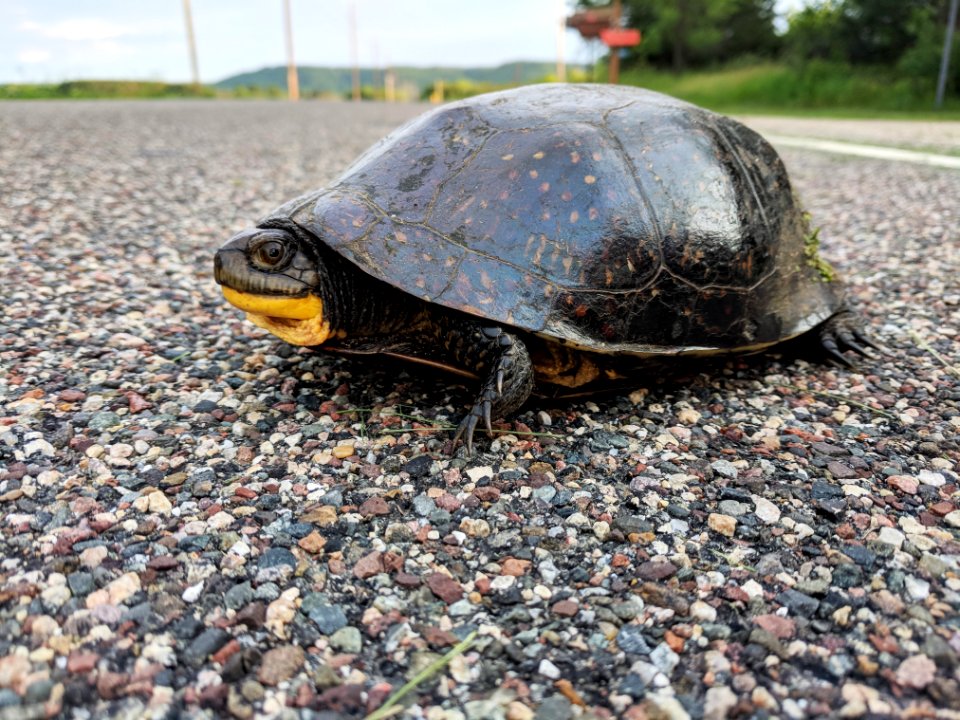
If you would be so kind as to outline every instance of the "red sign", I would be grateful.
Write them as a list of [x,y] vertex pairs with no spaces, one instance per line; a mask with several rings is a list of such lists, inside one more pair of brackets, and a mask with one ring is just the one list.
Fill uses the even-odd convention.
[[640,44],[641,40],[641,34],[639,30],[627,28],[607,28],[601,30],[599,34],[602,41],[605,45],[612,48],[619,47],[631,47]]

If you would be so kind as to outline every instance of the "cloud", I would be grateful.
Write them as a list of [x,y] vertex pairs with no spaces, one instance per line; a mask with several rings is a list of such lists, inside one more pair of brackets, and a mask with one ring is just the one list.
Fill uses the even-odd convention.
[[51,53],[46,50],[33,48],[30,48],[20,51],[17,56],[18,62],[25,64],[38,64],[43,63],[50,59]]
[[112,40],[121,37],[140,34],[140,30],[134,26],[121,24],[96,18],[74,18],[50,24],[43,24],[32,21],[21,22],[20,29],[40,35],[46,38],[80,42],[100,42]]

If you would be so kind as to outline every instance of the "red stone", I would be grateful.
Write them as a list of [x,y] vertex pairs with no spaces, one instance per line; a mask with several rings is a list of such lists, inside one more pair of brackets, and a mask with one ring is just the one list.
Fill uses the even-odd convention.
[[400,587],[411,588],[418,587],[421,583],[420,577],[404,572],[397,572],[394,576],[394,580]]
[[562,617],[573,617],[579,610],[579,605],[575,602],[571,600],[560,600],[551,607],[552,612]]
[[232,639],[210,657],[213,661],[222,665],[233,655],[241,649],[241,645],[237,639]]
[[382,497],[374,496],[369,498],[360,505],[359,509],[359,513],[366,518],[374,516],[382,516],[390,514],[390,508],[387,502]]
[[159,571],[164,571],[173,569],[179,566],[179,561],[173,555],[159,555],[150,559],[147,564],[149,568]]
[[96,668],[97,664],[100,659],[100,655],[94,652],[75,650],[68,655],[67,666],[67,671],[72,674],[75,673],[80,674],[89,672]]
[[128,402],[129,410],[132,415],[153,407],[152,404],[136,392],[130,391],[126,393],[126,395]]
[[941,501],[929,506],[929,511],[934,514],[942,517],[950,513],[955,509],[953,504],[948,501]]
[[765,614],[753,617],[753,622],[763,629],[780,639],[788,639],[794,636],[796,628],[794,620],[774,614]]
[[357,578],[364,579],[371,577],[384,571],[384,567],[382,557],[382,553],[378,551],[373,551],[358,560],[353,569],[353,573]]
[[473,495],[483,502],[496,502],[499,498],[501,494],[500,490],[498,488],[491,486],[482,486],[484,487],[479,487],[474,490]]
[[463,597],[463,591],[460,585],[450,577],[442,573],[436,572],[427,577],[427,585],[433,594],[448,604],[458,601]]

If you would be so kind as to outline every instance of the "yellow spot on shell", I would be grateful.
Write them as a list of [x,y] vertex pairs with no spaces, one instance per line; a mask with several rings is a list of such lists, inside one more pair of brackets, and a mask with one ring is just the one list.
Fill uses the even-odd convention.
[[540,151],[534,153],[533,158],[538,160],[543,158],[545,156],[544,152]]
[[572,151],[570,154],[570,159],[573,164],[579,163],[580,159],[580,154],[576,151]]
[[539,188],[542,193],[549,191],[550,187],[550,183],[548,182],[542,182]]
[[398,231],[395,234],[395,238],[398,242],[402,243],[406,243],[407,241],[407,237],[405,233]]
[[570,201],[573,197],[572,193],[568,190],[564,191],[561,195],[561,199],[565,201]]
[[501,156],[501,159],[505,161],[509,161],[513,159],[515,155],[511,154],[508,154]]
[[575,210],[570,213],[570,223],[575,223],[579,220],[579,215],[578,211]]
[[532,170],[529,172],[529,176],[534,179],[538,178],[538,173],[536,170]]
[[586,175],[584,178],[584,182],[589,185],[593,185],[596,181],[596,177],[592,175]]

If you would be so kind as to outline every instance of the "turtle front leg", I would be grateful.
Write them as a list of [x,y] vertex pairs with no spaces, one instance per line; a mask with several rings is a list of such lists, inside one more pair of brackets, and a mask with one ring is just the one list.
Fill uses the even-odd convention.
[[478,328],[460,343],[456,343],[463,364],[476,372],[483,380],[480,391],[471,409],[461,422],[454,437],[454,446],[462,438],[468,453],[472,453],[474,433],[481,419],[488,434],[492,436],[492,419],[507,416],[519,408],[529,397],[533,389],[533,366],[527,349],[520,339],[496,326]]
[[862,321],[856,313],[845,308],[824,322],[819,331],[820,342],[829,357],[836,362],[849,368],[854,366],[841,352],[850,350],[864,357],[874,357],[866,347],[883,352],[882,348],[872,341],[862,330]]

